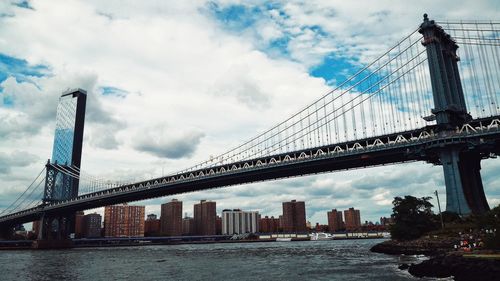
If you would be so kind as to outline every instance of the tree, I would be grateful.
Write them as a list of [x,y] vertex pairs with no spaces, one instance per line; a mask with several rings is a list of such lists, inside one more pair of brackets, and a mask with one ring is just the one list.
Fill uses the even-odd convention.
[[[445,224],[448,223],[462,223],[462,219],[461,218],[457,213],[449,211],[444,211],[443,213],[442,211],[443,220]],[[440,218],[436,218],[436,220],[438,219]]]
[[392,217],[394,218],[394,224],[390,228],[391,238],[398,240],[409,240],[418,238],[427,232],[437,229],[437,225],[433,218],[433,213],[431,209],[433,206],[429,201],[432,197],[426,197],[418,198],[411,196],[406,196],[403,198],[399,197],[395,197],[392,203],[394,204]]
[[500,250],[500,205],[497,206],[484,214],[476,216],[474,218],[477,225],[478,229],[488,230],[488,233],[485,235],[484,240],[486,248]]

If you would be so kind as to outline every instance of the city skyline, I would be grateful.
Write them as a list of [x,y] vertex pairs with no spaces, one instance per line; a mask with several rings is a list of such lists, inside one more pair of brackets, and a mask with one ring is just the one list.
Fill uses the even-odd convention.
[[[338,15],[325,15],[320,8],[297,3],[266,9],[252,9],[252,5],[224,4],[193,6],[183,4],[155,12],[146,5],[134,13],[111,5],[94,7],[75,1],[60,5],[60,9],[50,9],[41,2],[34,2],[28,7],[3,7],[11,19],[0,18],[7,28],[0,30],[0,34],[9,44],[0,44],[0,116],[4,121],[0,143],[0,183],[8,188],[0,190],[0,207],[10,203],[43,166],[50,154],[54,128],[56,98],[67,87],[81,87],[88,90],[89,95],[82,161],[82,169],[96,176],[108,179],[138,179],[154,177],[201,161],[237,145],[278,122],[331,88],[343,77],[336,72],[351,73],[376,54],[398,40],[409,29],[415,28],[424,11],[405,12],[401,3],[387,10],[369,5],[357,21],[337,27],[329,25],[327,18],[336,17],[340,22],[349,13],[349,4],[332,2]],[[314,207],[305,215],[307,220],[326,223],[325,213],[332,208],[344,209],[359,201],[356,207],[371,221],[390,214],[392,197],[400,195],[431,196],[436,188],[445,203],[442,170],[424,162],[395,166],[374,168],[224,188],[175,196],[189,206],[203,198],[217,201],[217,213],[226,208],[251,209],[270,216],[278,216],[280,202],[295,199],[308,202]],[[496,4],[485,1],[475,5],[464,3],[462,9],[449,12],[443,7],[428,7],[431,17],[437,19],[472,18],[476,15],[493,18]],[[500,204],[500,185],[494,174],[500,165],[493,160],[483,161],[483,176],[486,193],[491,205]],[[150,17],[171,33],[175,29],[164,16],[175,17],[182,32],[168,39],[167,33],[159,33],[161,41],[157,45],[154,37],[137,31],[148,28],[140,19]],[[109,31],[114,28],[134,38],[117,36],[113,42],[97,31],[88,42],[64,28],[70,26],[85,33],[92,33],[97,30]],[[345,44],[358,26],[365,27],[373,36],[356,38],[356,45],[364,51],[346,50]],[[77,10],[84,16],[92,19],[93,25],[87,25],[64,16],[64,9]],[[158,212],[158,203],[172,198],[166,197],[131,204],[145,204],[147,213]],[[33,22],[39,29],[38,37],[33,37],[24,26],[25,22]],[[78,48],[63,48],[66,38],[76,39]],[[287,20],[281,13],[303,17],[303,22]],[[196,46],[186,51],[178,47],[194,39]],[[56,30],[61,39],[47,40],[47,36]],[[94,55],[92,42],[102,42]],[[41,51],[30,47],[32,41],[41,45]],[[316,12],[316,18],[308,18],[306,11]],[[124,73],[123,69],[135,69],[134,73]],[[302,31],[289,34],[295,27]],[[146,44],[128,44],[137,40]],[[128,55],[132,57],[131,61],[121,59]],[[89,211],[103,214],[103,209]],[[123,55],[112,54],[122,49]],[[352,61],[360,54],[360,61]],[[304,47],[306,41],[313,45]],[[182,78],[189,72],[189,79]],[[220,26],[225,21],[230,25]]]
[[[218,216],[223,214],[227,210],[237,210],[247,212],[258,212],[261,216],[261,218],[268,217],[270,218],[273,217],[276,219],[283,215],[283,211],[277,214],[264,214],[257,210],[251,209],[244,209],[236,207],[232,208],[227,208],[221,209],[217,206],[215,214]],[[187,218],[193,218],[195,214],[191,211],[190,213],[188,210],[193,210],[195,205],[201,202],[194,202],[194,204],[186,208],[182,207],[182,219]],[[312,221],[307,218],[307,212],[308,208],[307,205],[307,201],[306,204],[305,208],[306,218],[305,216],[306,222],[314,223],[318,223],[328,225],[328,214],[332,209],[324,211],[324,221]],[[158,213],[152,212],[145,212],[145,220],[150,216],[154,216],[161,221],[162,215],[161,217],[162,210],[161,206],[172,202],[173,201],[168,201],[161,204],[160,205]],[[373,222],[374,223],[379,221],[383,217],[390,217],[390,212],[382,216],[371,220],[367,219],[363,216],[361,220],[361,224],[365,221]],[[348,210],[354,208],[359,212],[359,208],[355,206],[351,206],[344,209],[339,209],[338,212],[343,214],[343,212]],[[85,213],[97,213],[93,210],[97,210],[99,209],[86,210]],[[184,202],[180,201],[182,203],[181,206],[185,205]],[[344,218],[340,218],[345,224]],[[282,205],[286,202],[281,202],[281,207]],[[216,201],[209,201],[212,202],[219,203]],[[127,204],[127,205],[135,206],[131,204]],[[201,199],[202,202],[206,199]],[[139,204],[138,204],[138,206],[144,206]],[[172,200],[176,200],[174,197]],[[292,201],[296,201],[294,198]],[[153,209],[150,205],[150,209]]]
[[[321,224],[317,222],[310,222],[305,219],[305,202],[294,200],[287,202],[282,202],[282,214],[275,218],[263,215],[256,211],[236,209],[223,209],[220,215],[213,212],[216,202],[203,200],[191,207],[197,210],[197,218],[188,217],[186,212],[181,219],[182,201],[174,199],[161,205],[162,215],[158,216],[152,213],[146,215],[144,206],[133,206],[126,203],[104,206],[105,212],[104,218],[101,214],[80,211],[76,212],[74,238],[95,238],[169,236],[229,235],[251,233],[293,233],[324,232],[336,233],[372,231],[380,231],[380,228],[370,229],[371,226],[384,226],[392,220],[391,218],[381,217],[379,221],[368,221],[362,222],[359,211],[352,207],[343,211],[338,211],[339,216],[335,215],[336,209],[327,212],[328,224]],[[39,221],[35,221],[32,227],[32,231],[36,237],[39,231]],[[190,221],[189,231],[185,231],[184,221]],[[331,220],[331,212],[337,219],[336,223]],[[207,218],[206,210],[210,213]],[[346,220],[342,219],[342,212]],[[32,235],[26,232],[27,237]]]
[[[294,232],[297,227],[293,221],[297,220],[300,221],[304,218],[304,222],[312,225],[320,223],[307,220],[301,213],[307,212],[306,202],[292,200],[289,202],[282,202],[282,210],[281,214],[274,216],[259,213],[258,211],[241,209],[237,208],[233,209],[224,209],[213,214],[215,218],[224,220],[224,213],[231,213],[231,216],[236,216],[232,213],[237,213],[241,216],[255,214],[261,219],[272,219],[283,220],[283,224],[288,226],[282,226],[288,228],[289,232]],[[182,220],[187,219],[194,219],[194,216],[189,216],[183,206],[183,202],[176,199],[161,204],[160,214],[152,213],[144,213],[144,219],[146,222],[151,221],[157,221],[159,234],[169,236],[179,236],[182,230],[172,232],[167,230],[167,228],[178,227],[182,228]],[[324,214],[328,217],[326,225],[330,226],[340,221],[340,225],[334,227],[334,230],[355,230],[366,222],[376,224],[380,224],[382,219],[390,219],[390,216],[386,217],[381,217],[375,221],[363,220],[360,215],[360,211],[353,206],[345,210],[341,210],[331,209],[341,215],[337,217],[337,222],[330,222],[330,210]],[[194,209],[206,203],[217,205],[215,201],[200,200],[200,202],[193,204],[195,205],[186,208],[190,209]],[[142,205],[136,206],[125,203],[123,204],[112,205],[104,207],[120,206],[143,207]],[[348,221],[354,221],[354,224],[346,221],[345,217],[349,216],[345,214],[353,212],[355,217],[349,217]],[[181,217],[180,223],[174,218],[172,221],[172,215]],[[288,213],[288,223],[282,214]],[[77,212],[77,215],[81,215],[85,212]],[[98,215],[94,212],[87,214]],[[303,227],[299,227],[301,232]],[[204,220],[199,218],[202,222]],[[145,226],[145,229],[149,228]]]

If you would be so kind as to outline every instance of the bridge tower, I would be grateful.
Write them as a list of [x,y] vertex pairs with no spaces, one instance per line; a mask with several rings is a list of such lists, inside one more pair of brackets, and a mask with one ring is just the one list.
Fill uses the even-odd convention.
[[[424,20],[418,31],[423,35],[423,44],[426,48],[435,108],[432,109],[438,128],[438,133],[444,136],[449,132],[455,130],[472,119],[467,110],[458,67],[459,58],[456,53],[458,46],[451,36],[432,20],[429,20],[427,14],[424,14]],[[439,162],[443,167],[444,172],[447,198],[446,210],[462,215],[473,213],[483,213],[489,209],[484,192],[480,172],[480,162],[482,157],[479,151],[469,144],[465,144],[439,148]]]
[[[79,89],[65,91],[60,98],[57,110],[56,125],[53,148],[52,159],[47,162],[46,167],[46,177],[43,201],[46,204],[77,197],[79,180],[63,173],[54,166],[55,164],[80,168],[85,114],[86,102],[86,91]],[[54,239],[58,240],[65,239],[74,231],[74,214],[67,214],[55,217],[48,214],[42,214],[38,238],[40,240],[47,240]]]

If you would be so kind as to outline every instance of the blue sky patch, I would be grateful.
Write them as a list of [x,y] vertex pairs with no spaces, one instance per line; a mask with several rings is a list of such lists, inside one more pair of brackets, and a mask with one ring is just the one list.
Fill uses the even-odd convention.
[[316,77],[323,78],[329,84],[336,84],[340,83],[348,78],[356,72],[361,66],[356,65],[350,60],[346,58],[339,57],[331,55],[324,58],[323,62],[319,65],[314,67],[310,70],[310,75]]
[[242,5],[232,5],[225,7],[223,7],[214,2],[208,4],[209,11],[215,16],[215,18],[223,24],[225,28],[232,30],[239,31],[243,30],[253,25],[257,20],[258,16],[261,12],[260,8],[256,7],[249,7]]
[[[312,68],[309,72],[311,76],[317,77],[325,79],[326,83],[331,86],[338,86],[362,69],[364,65],[359,64],[356,60],[340,57],[334,55],[326,56],[321,64]],[[365,69],[361,74],[354,77],[341,88],[353,87],[356,92],[367,94],[372,94],[380,91],[382,87],[386,84],[387,80],[384,78],[386,74],[378,72],[373,72],[369,69]]]
[[103,96],[115,96],[123,98],[124,97],[127,95],[128,95],[128,91],[126,91],[122,89],[110,86],[104,86],[100,88]]
[[[4,95],[2,100],[3,106],[10,108],[12,108],[14,103],[13,102],[12,97],[8,95]],[[2,93],[3,89],[4,88],[0,87],[0,94]]]
[[[210,16],[220,23],[222,27],[232,33],[241,34],[248,30],[255,28],[258,21],[272,17],[270,11],[278,11],[281,18],[287,18],[286,13],[279,2],[270,1],[258,6],[238,4],[236,5],[226,5],[217,3],[217,1],[212,1],[206,7]],[[337,85],[347,79],[363,67],[354,59],[335,55],[331,53],[325,56],[321,64],[310,67],[308,72],[311,76],[322,78],[330,85]],[[271,57],[284,57],[291,60],[295,60],[291,57],[289,47],[290,42],[298,35],[287,33],[287,29],[283,27],[283,36],[261,45],[257,42],[257,48]],[[319,25],[305,25],[300,27],[301,33],[308,31],[313,32],[317,38],[327,38],[332,36]],[[367,90],[370,92],[376,91],[377,87],[366,89],[372,85],[369,83],[361,83],[360,87],[356,87],[357,92]],[[379,78],[376,74],[371,78],[374,81]],[[351,85],[356,83],[358,81],[352,81]],[[282,23],[274,22],[279,25]],[[256,33],[258,36],[258,29]]]
[[13,57],[0,53],[0,83],[6,79],[11,76],[15,78],[18,82],[31,81],[30,77],[41,77],[45,76],[49,74],[49,68],[44,65],[29,65],[26,60],[20,59]]
[[269,54],[270,53],[277,52],[282,55],[289,55],[288,45],[290,41],[290,37],[289,36],[287,37],[282,37],[271,41],[268,47]]
[[312,31],[316,34],[320,36],[327,37],[330,35],[325,31],[324,30],[321,26],[315,25],[311,25],[313,26],[306,26],[301,29],[305,30],[303,29],[308,29]]
[[[223,28],[233,33],[240,34],[249,29],[254,28],[256,23],[263,18],[268,18],[272,15],[268,11],[275,10],[279,11],[280,16],[286,18],[285,12],[281,10],[281,3],[270,1],[258,6],[240,5],[218,5],[215,1],[209,3],[207,6],[209,14],[217,21],[221,24]],[[259,50],[274,57],[288,57],[290,54],[288,48],[292,35],[286,33],[285,36],[272,40],[264,45],[258,47]]]
[[270,17],[269,11],[273,10],[277,10],[282,18],[289,18],[281,8],[282,6],[280,2],[268,1],[260,5],[245,5],[241,4],[225,5],[218,4],[217,1],[212,1],[207,4],[207,8],[210,15],[214,17],[218,21],[223,24],[225,28],[235,32],[241,32],[253,26],[259,19],[263,18]]

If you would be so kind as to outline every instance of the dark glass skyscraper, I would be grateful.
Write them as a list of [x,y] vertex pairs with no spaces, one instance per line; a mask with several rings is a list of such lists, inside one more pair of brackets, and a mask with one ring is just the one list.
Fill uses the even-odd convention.
[[[69,166],[80,167],[81,161],[82,146],[84,125],[86,102],[86,91],[79,89],[75,89],[63,93],[59,100],[57,111],[55,135],[51,163]],[[73,178],[62,173],[57,173],[55,176],[54,186],[50,195],[50,200],[63,200],[72,198],[78,196],[78,179]]]

